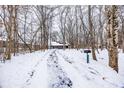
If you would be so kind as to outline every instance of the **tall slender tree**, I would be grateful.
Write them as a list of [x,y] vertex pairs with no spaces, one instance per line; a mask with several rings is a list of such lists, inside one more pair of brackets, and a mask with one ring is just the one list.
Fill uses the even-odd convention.
[[118,10],[118,6],[114,5],[110,6],[108,6],[107,9],[107,25],[108,27],[107,28],[108,32],[107,30],[108,35],[107,38],[108,48],[109,62],[109,66],[113,68],[117,73],[118,71],[118,15],[117,14]]
[[91,43],[92,55],[93,59],[96,60],[97,60],[95,52],[95,41],[94,34],[92,21],[91,12],[91,6],[89,4],[88,9],[88,13],[89,27],[90,39]]

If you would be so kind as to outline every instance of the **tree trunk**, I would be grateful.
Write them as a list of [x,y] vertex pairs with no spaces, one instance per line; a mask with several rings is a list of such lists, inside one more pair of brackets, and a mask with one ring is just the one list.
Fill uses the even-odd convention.
[[13,51],[13,40],[12,39],[14,27],[13,22],[14,21],[13,18],[13,6],[12,5],[8,5],[7,8],[8,13],[10,14],[8,23],[10,24],[7,26],[6,25],[7,29],[7,39],[8,41],[6,49],[6,57],[4,57],[8,60],[11,59],[11,54]]
[[124,54],[124,20],[122,23],[122,50]]
[[17,47],[18,49],[17,36],[17,8],[16,4],[13,8],[13,25],[14,37],[13,35],[14,40],[14,44],[13,48],[14,46],[13,53],[14,51],[14,56],[15,56],[18,50]]
[[118,42],[118,33],[117,35],[118,30],[118,26],[117,13],[117,6],[113,5],[107,8],[109,8],[109,9],[107,13],[108,21],[108,48],[109,62],[109,66],[113,68],[117,73],[118,71],[118,50],[117,46]]
[[91,17],[91,6],[89,4],[88,8],[88,12],[89,22],[89,26],[90,38],[91,45],[92,53],[93,60],[97,60],[95,52],[95,41],[94,43],[95,39],[94,41],[94,35],[92,22]]

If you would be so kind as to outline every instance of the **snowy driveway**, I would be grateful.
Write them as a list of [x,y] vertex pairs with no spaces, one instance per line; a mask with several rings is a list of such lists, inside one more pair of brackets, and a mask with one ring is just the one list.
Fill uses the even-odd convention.
[[[43,52],[35,52],[31,54],[21,55],[23,56],[17,57],[12,59],[11,62],[7,62],[4,64],[0,64],[0,74],[1,72],[2,76],[0,76],[0,87],[12,87],[31,88],[29,87],[36,88],[75,88],[75,87],[79,88],[90,87],[90,88],[97,87],[102,87],[100,88],[107,87],[123,87],[124,84],[123,81],[119,75],[114,71],[110,68],[105,65],[101,64],[102,63],[93,62],[89,64],[88,64],[85,62],[83,54],[79,51],[71,50],[71,52],[63,50],[56,50],[52,49],[54,50],[47,50]],[[111,76],[112,74],[113,78]]]

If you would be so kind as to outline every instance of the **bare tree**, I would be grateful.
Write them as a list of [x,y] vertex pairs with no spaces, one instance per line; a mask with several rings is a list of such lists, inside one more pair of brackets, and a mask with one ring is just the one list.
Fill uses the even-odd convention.
[[93,26],[91,14],[91,6],[89,4],[88,9],[88,13],[89,25],[90,36],[91,44],[92,52],[92,56],[94,60],[98,60],[96,59],[95,48],[95,41],[94,43],[95,39],[94,41],[94,35]]
[[119,38],[118,39],[120,40],[119,44],[121,47],[123,51],[124,54],[124,6],[120,6],[119,9],[120,10],[119,15],[121,22],[121,29],[120,34],[118,33],[119,34]]
[[110,6],[106,6],[107,10],[106,8],[107,14],[107,24],[108,28],[107,26],[108,30],[107,32],[108,34],[108,47],[109,61],[109,66],[113,68],[114,70],[118,72],[118,15],[117,14],[118,10],[118,6],[114,5]]
[[1,9],[2,11],[1,17],[3,21],[5,29],[7,33],[7,43],[5,55],[5,59],[11,59],[11,53],[14,52],[15,54],[15,49],[14,44],[15,46],[14,41],[15,43],[16,29],[16,15],[17,17],[16,13],[17,15],[16,11],[17,7],[16,5],[8,5],[4,6],[4,4]]

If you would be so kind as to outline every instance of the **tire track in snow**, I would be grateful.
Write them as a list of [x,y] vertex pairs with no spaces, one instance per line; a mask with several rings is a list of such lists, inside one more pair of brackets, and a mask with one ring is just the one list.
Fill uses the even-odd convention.
[[47,61],[48,61],[47,65],[49,72],[49,76],[48,87],[55,88],[71,88],[73,84],[69,77],[67,75],[62,69],[58,62],[58,56],[56,54],[56,50],[54,50],[50,55]]
[[[33,70],[32,68],[31,71],[26,74],[28,74],[28,78],[26,79],[25,83],[22,87],[22,88],[29,87],[27,86],[31,85],[32,80],[34,76],[37,71],[38,70],[36,70],[38,66],[39,66],[41,61],[43,60],[41,58],[40,60],[36,62],[37,63],[33,66]],[[50,54],[51,51],[47,51],[44,55],[43,58],[49,54]]]
[[[105,81],[105,82],[110,84],[110,86],[117,87],[121,87],[116,84],[112,82],[107,80],[108,79],[103,79],[103,77],[98,71],[93,68],[89,66],[88,68],[89,72],[88,73],[92,75],[96,75],[97,76],[102,77],[102,80]],[[81,74],[81,72],[79,71],[81,71],[78,67],[73,64],[74,63],[76,63],[70,59],[69,58],[67,55],[64,55],[58,51],[57,52],[64,60],[70,64],[72,64],[72,65],[79,74]],[[93,78],[92,78],[87,75],[82,75],[80,76],[87,78],[85,79],[93,81],[95,79]]]

